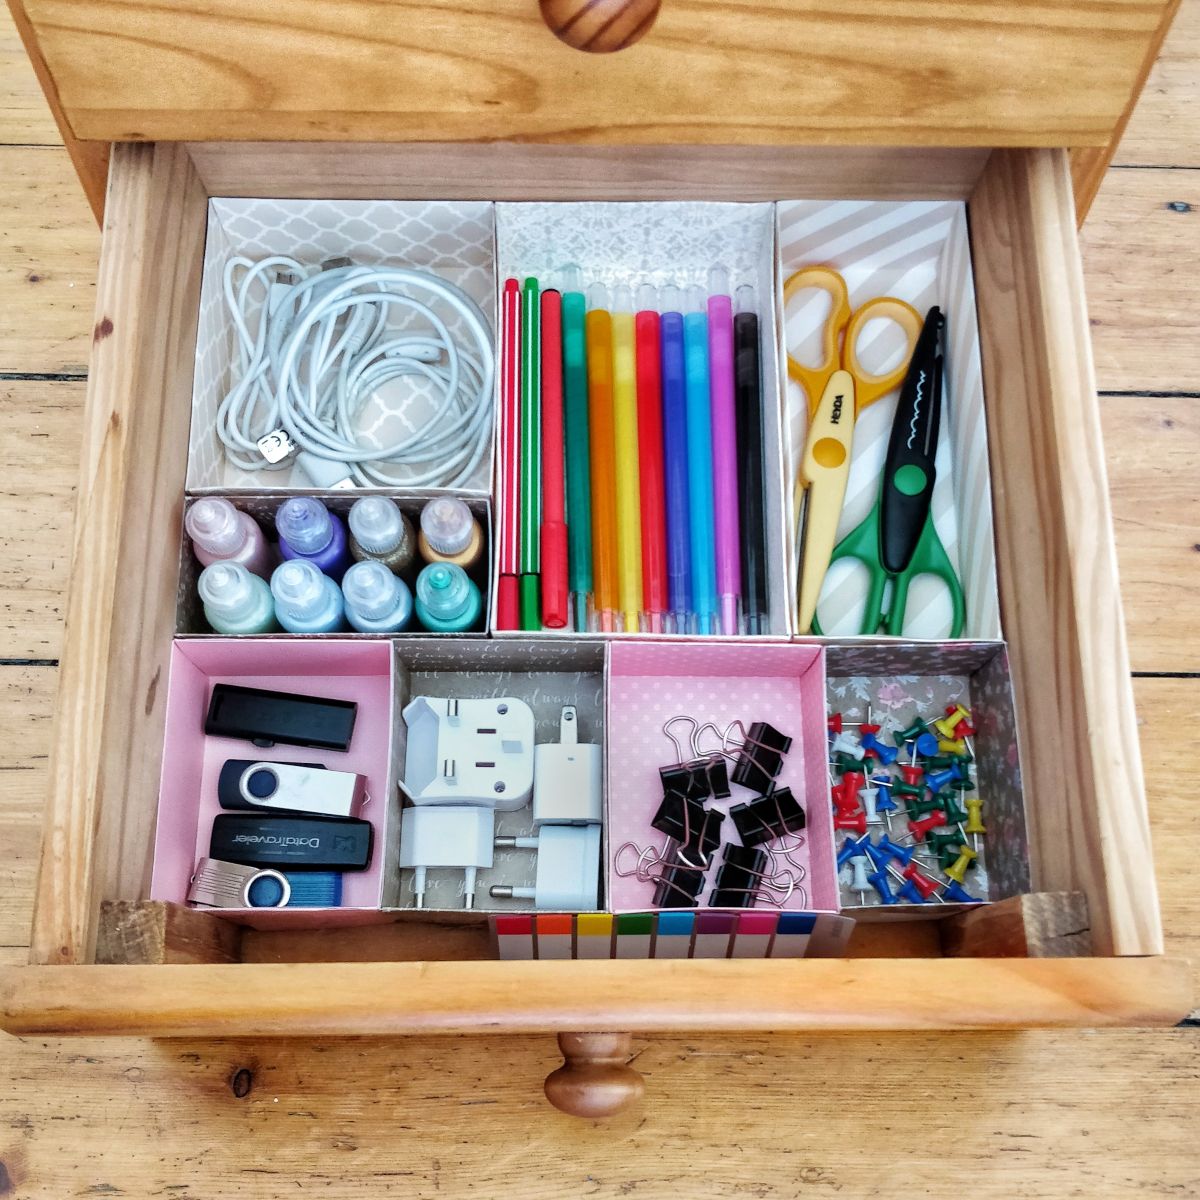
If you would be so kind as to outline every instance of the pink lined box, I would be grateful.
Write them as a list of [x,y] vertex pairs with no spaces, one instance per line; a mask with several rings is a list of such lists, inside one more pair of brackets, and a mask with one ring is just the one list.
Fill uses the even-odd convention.
[[[649,824],[663,797],[658,769],[675,761],[675,749],[662,728],[671,717],[690,716],[702,724],[711,720],[722,729],[737,718],[748,727],[755,720],[766,721],[793,740],[776,784],[790,789],[807,814],[804,844],[790,853],[795,869],[780,859],[776,867],[804,875],[790,895],[771,893],[790,911],[837,912],[838,902],[832,821],[826,769],[825,677],[823,648],[809,644],[775,644],[716,639],[688,644],[616,640],[609,645],[607,710],[608,882],[609,907],[616,913],[653,910],[654,884],[626,873],[638,858],[636,848],[661,846],[666,839]],[[710,807],[725,812],[757,794],[733,784],[731,798],[712,802]],[[707,874],[701,905],[711,889],[724,854],[718,852]],[[722,843],[739,841],[730,819],[722,826]],[[708,748],[716,739],[705,737],[701,748]]]
[[[196,861],[208,855],[213,818],[222,811],[217,799],[217,780],[222,765],[229,758],[256,758],[284,762],[322,762],[327,768],[364,774],[369,798],[360,815],[373,825],[373,850],[369,869],[343,875],[343,903],[339,908],[232,909],[214,910],[257,928],[334,927],[389,919],[379,910],[398,903],[397,845],[399,826],[393,768],[397,755],[394,740],[397,721],[394,652],[389,642],[358,640],[252,639],[179,639],[172,646],[163,761],[150,898],[183,903]],[[204,723],[213,685],[222,682],[289,693],[355,701],[358,709],[350,750],[344,753],[281,745],[262,750],[248,741],[205,736]]]

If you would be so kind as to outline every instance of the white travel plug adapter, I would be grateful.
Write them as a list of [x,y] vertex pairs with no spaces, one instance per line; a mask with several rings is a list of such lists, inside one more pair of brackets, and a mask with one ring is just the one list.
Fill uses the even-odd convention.
[[577,708],[568,704],[561,710],[559,742],[538,744],[534,752],[533,803],[533,823],[536,830],[547,824],[599,824],[602,819],[602,760],[600,744],[579,743]]
[[532,709],[524,701],[511,697],[468,699],[416,696],[402,710],[407,729],[404,779],[399,786],[414,805],[475,805],[506,812],[520,809],[528,802],[533,784],[535,725]]
[[492,868],[494,858],[495,814],[491,808],[459,806],[425,806],[405,808],[402,813],[399,855],[399,867],[414,870],[414,908],[423,909],[426,889],[426,874],[429,869],[462,869],[465,876],[464,908],[473,909],[477,870]]
[[537,850],[536,879],[534,888],[499,885],[489,888],[492,898],[533,900],[535,909],[547,910],[587,911],[595,909],[599,902],[599,863],[601,844],[601,830],[599,824],[577,825],[558,825],[544,824],[534,837],[501,837],[496,839],[496,846],[533,849]]

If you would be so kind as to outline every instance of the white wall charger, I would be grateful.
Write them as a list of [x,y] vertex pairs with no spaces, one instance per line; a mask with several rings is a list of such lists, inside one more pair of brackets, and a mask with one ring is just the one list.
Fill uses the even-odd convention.
[[601,830],[599,824],[577,825],[558,825],[544,824],[534,837],[500,837],[495,840],[496,846],[535,849],[538,855],[534,888],[493,885],[488,891],[492,898],[533,900],[535,908],[545,910],[586,911],[595,909],[599,902],[599,864],[601,844]]
[[400,868],[414,870],[414,908],[424,908],[427,871],[431,869],[462,869],[465,877],[464,908],[473,909],[477,870],[491,868],[494,860],[495,814],[492,809],[481,807],[424,805],[404,809],[402,814],[399,859]]
[[560,720],[560,742],[537,744],[534,753],[533,803],[533,823],[536,830],[546,824],[599,824],[602,819],[602,758],[600,744],[579,743],[578,713],[574,704],[562,708]]

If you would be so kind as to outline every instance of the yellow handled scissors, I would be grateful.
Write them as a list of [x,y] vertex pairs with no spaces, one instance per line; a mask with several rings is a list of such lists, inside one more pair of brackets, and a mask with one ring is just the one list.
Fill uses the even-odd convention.
[[[808,435],[797,475],[795,498],[796,518],[799,522],[801,501],[805,499],[801,532],[798,614],[800,633],[810,633],[822,585],[832,556],[849,474],[855,420],[866,407],[901,385],[922,327],[922,318],[909,304],[893,297],[880,297],[865,302],[856,312],[851,309],[847,285],[838,271],[826,266],[810,266],[793,273],[784,284],[784,305],[799,291],[812,288],[827,291],[833,303],[822,333],[822,358],[820,364],[810,368],[788,353],[788,373],[806,389],[809,413]],[[901,363],[886,374],[874,374],[864,369],[857,356],[857,341],[867,321],[890,318],[902,328],[908,343]]]

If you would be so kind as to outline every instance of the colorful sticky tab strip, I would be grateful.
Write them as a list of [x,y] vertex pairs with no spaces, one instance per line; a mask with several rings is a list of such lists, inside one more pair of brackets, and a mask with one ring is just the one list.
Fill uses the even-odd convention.
[[573,921],[571,915],[559,914],[540,914],[536,916],[537,956],[539,960],[562,959],[571,959],[573,955],[572,939]]
[[692,958],[728,958],[730,943],[737,921],[737,914],[722,912],[702,912],[697,915],[695,935],[692,954]]
[[495,916],[494,925],[498,943],[498,957],[502,960],[530,960],[534,959],[533,918],[527,915]]
[[817,919],[813,914],[781,912],[779,918],[771,951],[771,957],[783,958],[804,957]]
[[738,915],[736,934],[730,954],[732,958],[763,958],[768,956],[771,942],[780,916],[771,912],[746,912]]
[[650,957],[654,918],[654,914],[624,914],[616,917],[616,934],[615,957],[621,959],[645,958]]
[[613,916],[607,914],[580,914],[577,918],[576,931],[577,957],[581,959],[608,959],[612,957]]
[[657,920],[657,935],[655,941],[654,957],[668,959],[685,959],[690,957],[693,931],[695,923],[694,913],[686,912],[659,912]]

